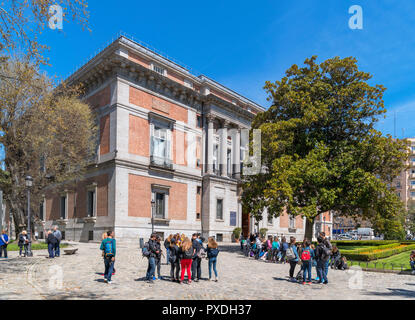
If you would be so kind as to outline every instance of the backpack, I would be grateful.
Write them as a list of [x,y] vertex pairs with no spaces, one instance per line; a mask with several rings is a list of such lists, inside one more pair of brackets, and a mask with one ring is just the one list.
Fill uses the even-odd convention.
[[104,245],[104,253],[105,257],[112,257],[114,256],[113,245],[113,241],[111,240],[107,240]]
[[288,260],[292,260],[296,258],[296,256],[292,248],[290,246],[286,251],[286,256]]
[[219,250],[216,248],[212,248],[214,249],[210,249],[210,254],[208,255],[212,258],[214,258],[218,256]]
[[170,263],[175,263],[177,259],[177,249],[174,247],[170,247],[170,251],[169,260]]
[[183,259],[192,259],[193,253],[193,247],[190,247],[188,250],[183,252]]
[[202,246],[197,253],[197,255],[196,253],[197,257],[202,259],[206,257],[206,252],[204,248]]
[[321,255],[324,260],[326,260],[331,256],[332,252],[329,248],[324,245],[322,247],[322,255]]
[[304,261],[310,261],[311,259],[311,255],[309,250],[303,250],[302,254],[301,255],[301,260]]
[[149,258],[150,256],[149,244],[150,243],[146,242],[143,247],[142,249],[142,253],[143,257],[145,257]]

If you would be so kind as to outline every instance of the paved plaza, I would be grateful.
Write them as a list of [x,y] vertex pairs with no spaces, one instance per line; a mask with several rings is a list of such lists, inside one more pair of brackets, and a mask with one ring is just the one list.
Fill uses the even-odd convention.
[[251,300],[278,299],[415,299],[415,276],[383,273],[361,272],[329,271],[329,285],[314,284],[305,286],[287,281],[289,264],[283,265],[258,261],[242,256],[237,245],[222,246],[218,259],[219,282],[209,282],[207,260],[202,261],[202,277],[206,279],[196,283],[182,285],[168,281],[170,267],[163,264],[161,268],[162,276],[167,276],[165,280],[159,280],[152,284],[145,283],[144,278],[148,260],[141,257],[141,251],[136,245],[117,243],[116,274],[111,285],[104,283],[102,274],[104,267],[98,243],[71,243],[79,251],[74,255],[63,255],[59,258],[46,259],[47,251],[34,251],[34,258],[18,258],[18,252],[9,252],[9,259],[0,259],[0,299],[142,299],[176,299],[180,300],[193,299],[197,300],[204,299],[247,299]]

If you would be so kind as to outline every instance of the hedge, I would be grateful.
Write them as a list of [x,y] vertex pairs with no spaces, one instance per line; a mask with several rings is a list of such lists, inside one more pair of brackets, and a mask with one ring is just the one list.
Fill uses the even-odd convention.
[[397,243],[393,243],[384,245],[380,245],[374,246],[370,248],[366,248],[349,250],[341,250],[339,251],[343,254],[353,254],[365,252],[370,252],[381,249],[385,249],[394,248],[402,245],[402,243],[396,242]]
[[[367,246],[377,246],[390,244],[395,243],[404,243],[398,240],[338,240],[334,240],[330,242],[333,243],[331,244],[338,246],[354,246],[358,245]],[[406,241],[405,243],[411,244],[415,244],[415,241]]]
[[340,253],[345,256],[348,260],[365,261],[370,261],[389,257],[406,251],[415,250],[415,244],[410,244],[412,245],[406,245],[402,247],[392,248],[386,249],[379,252],[373,253],[374,252],[365,254],[353,252],[354,253],[343,252],[346,250],[344,250]]

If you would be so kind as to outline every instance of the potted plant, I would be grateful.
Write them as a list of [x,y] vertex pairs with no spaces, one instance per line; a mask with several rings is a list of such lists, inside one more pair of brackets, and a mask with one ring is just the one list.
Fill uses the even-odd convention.
[[261,228],[259,231],[260,234],[262,238],[265,238],[266,235],[268,230],[267,228]]
[[242,230],[240,227],[238,227],[234,229],[233,232],[233,237],[236,242],[238,242],[239,241]]

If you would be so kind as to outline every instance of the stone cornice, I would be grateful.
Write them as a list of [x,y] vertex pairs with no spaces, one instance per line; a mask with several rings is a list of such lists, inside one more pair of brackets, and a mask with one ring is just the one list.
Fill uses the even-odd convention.
[[[248,99],[204,76],[196,77],[179,65],[147,49],[124,37],[120,37],[113,42],[74,73],[67,80],[68,84],[84,83],[87,93],[97,88],[111,76],[116,75],[122,75],[140,83],[144,82],[149,89],[166,95],[191,106],[196,106],[199,112],[201,102],[206,100],[210,96],[214,96],[212,93],[206,96],[192,89],[137,63],[118,53],[121,48],[126,48],[137,52],[137,45],[142,49],[141,55],[151,57],[158,62],[163,61],[176,72],[191,80],[199,86],[208,85],[215,89],[223,92],[232,96],[259,112],[265,109]],[[255,115],[246,110],[241,106],[234,105],[215,96],[222,104],[226,105],[233,110],[241,110],[240,114],[251,120]]]

